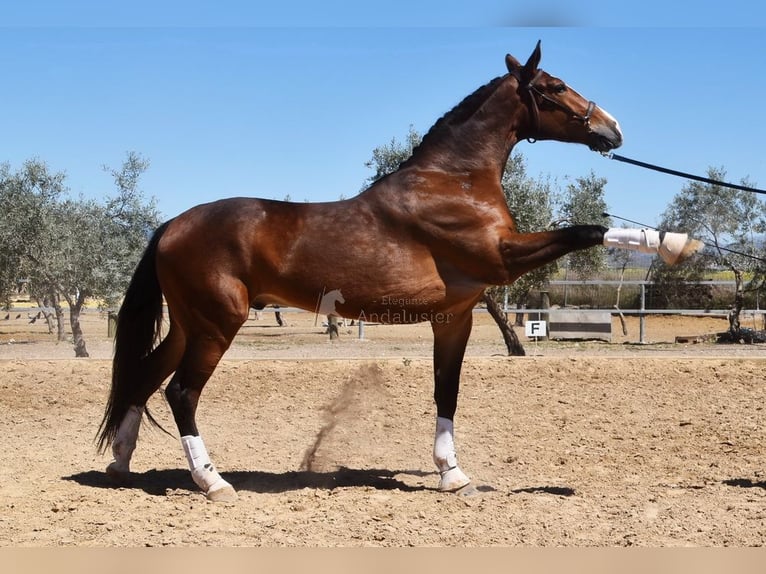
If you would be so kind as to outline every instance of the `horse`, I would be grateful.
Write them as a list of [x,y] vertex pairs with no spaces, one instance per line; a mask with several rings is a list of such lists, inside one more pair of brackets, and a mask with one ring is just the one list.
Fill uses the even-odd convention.
[[[539,68],[541,50],[539,41],[524,65],[511,55],[505,57],[507,72],[477,89],[435,123],[411,156],[395,171],[352,198],[333,202],[295,203],[254,198],[230,198],[199,205],[162,224],[150,239],[126,290],[116,326],[111,387],[96,441],[102,454],[111,445],[114,458],[105,472],[116,481],[127,479],[142,417],[156,424],[145,404],[170,376],[164,391],[174,419],[193,480],[210,501],[236,500],[236,492],[213,465],[194,418],[203,388],[253,307],[280,305],[315,311],[324,294],[333,293],[334,312],[341,316],[391,323],[431,322],[433,337],[434,398],[437,418],[432,452],[441,491],[459,491],[471,483],[458,464],[453,434],[461,367],[472,324],[472,311],[488,286],[509,284],[523,274],[571,252],[605,244],[611,230],[599,225],[578,225],[531,233],[519,233],[501,192],[501,175],[512,148],[521,140],[553,140],[580,144],[604,153],[620,146],[623,138],[617,119],[562,81]],[[163,296],[168,309],[169,328],[162,338]],[[630,243],[619,233],[611,244]]]

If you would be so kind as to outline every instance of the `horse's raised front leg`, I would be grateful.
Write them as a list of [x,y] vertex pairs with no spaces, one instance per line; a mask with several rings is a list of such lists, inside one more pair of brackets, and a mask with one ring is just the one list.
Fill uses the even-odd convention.
[[443,491],[456,491],[469,484],[470,480],[458,466],[454,437],[454,416],[456,412],[460,373],[465,350],[472,326],[472,309],[457,316],[449,316],[448,320],[432,323],[434,335],[434,372],[435,384],[434,397],[437,409],[436,429],[433,452],[433,458],[440,475],[439,489]]
[[689,238],[687,234],[667,232],[648,229],[610,228],[594,225],[579,225],[543,232],[511,234],[501,242],[500,247],[505,268],[508,275],[507,282],[511,282],[527,272],[547,264],[571,252],[600,245],[657,254],[667,263],[671,265],[679,263],[698,251],[704,246],[700,241]]
[[509,274],[509,283],[525,273],[545,265],[571,252],[595,246],[602,245],[607,228],[595,225],[580,225],[548,231],[529,233],[515,233],[501,241],[500,248],[506,270]]

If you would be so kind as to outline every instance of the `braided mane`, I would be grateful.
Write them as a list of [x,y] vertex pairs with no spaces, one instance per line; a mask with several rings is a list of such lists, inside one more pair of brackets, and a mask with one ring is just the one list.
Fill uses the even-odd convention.
[[413,149],[412,156],[400,164],[400,168],[406,166],[417,157],[419,151],[427,148],[435,141],[439,140],[449,129],[452,126],[458,125],[466,121],[474,115],[499,86],[504,78],[503,76],[494,79],[479,88],[465,98],[451,110],[438,119],[426,134],[419,145]]

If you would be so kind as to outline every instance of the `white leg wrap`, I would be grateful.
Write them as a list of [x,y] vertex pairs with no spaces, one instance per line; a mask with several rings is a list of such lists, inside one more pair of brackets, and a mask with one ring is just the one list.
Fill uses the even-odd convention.
[[446,491],[456,490],[468,484],[470,480],[459,468],[457,462],[457,457],[454,442],[454,428],[453,421],[442,417],[437,417],[435,439],[433,453],[433,459],[440,473],[441,477],[438,489]]
[[135,449],[140,426],[144,410],[143,407],[131,406],[128,410],[120,424],[118,431],[112,445],[112,451],[114,458],[114,462],[110,465],[113,470],[122,473],[128,473],[131,457]]
[[199,436],[186,435],[181,437],[182,444],[194,482],[208,495],[223,488],[232,486],[220,476],[214,467],[210,459],[203,441]]
[[616,228],[609,228],[605,234],[603,240],[603,245],[605,246],[637,251],[654,254],[658,252],[660,245],[660,235],[659,231],[648,229]]
[[645,253],[657,253],[668,265],[672,265],[687,258],[704,247],[703,243],[698,240],[692,239],[685,233],[664,232],[662,235],[658,230],[646,229],[622,228],[609,228],[605,234],[603,240],[603,246],[639,251]]

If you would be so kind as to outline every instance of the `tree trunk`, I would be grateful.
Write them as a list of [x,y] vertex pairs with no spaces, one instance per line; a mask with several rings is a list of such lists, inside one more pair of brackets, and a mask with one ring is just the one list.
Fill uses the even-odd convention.
[[89,357],[82,331],[79,319],[85,299],[83,295],[79,294],[76,301],[68,300],[70,308],[70,324],[72,331],[74,348],[76,357]]
[[63,309],[61,305],[60,297],[56,293],[52,293],[50,297],[51,297],[51,302],[55,312],[56,320],[57,337],[57,341],[61,342],[65,340],[64,315]]
[[516,309],[514,326],[523,327],[524,325],[524,311],[527,305],[522,303],[517,303]]
[[525,356],[525,351],[516,334],[513,328],[507,320],[507,318],[494,299],[485,291],[483,295],[483,300],[485,303],[488,311],[498,326],[500,330],[507,348],[509,356]]
[[734,269],[735,283],[735,294],[734,303],[728,317],[729,323],[729,332],[733,341],[737,341],[741,339],[741,334],[740,313],[744,305],[744,299],[742,271]]
[[48,334],[53,334],[53,317],[54,313],[51,311],[52,307],[50,304],[50,300],[46,297],[41,300],[38,296],[36,301],[41,310],[42,315],[46,323],[48,330]]

